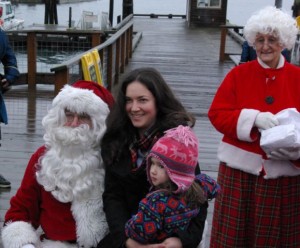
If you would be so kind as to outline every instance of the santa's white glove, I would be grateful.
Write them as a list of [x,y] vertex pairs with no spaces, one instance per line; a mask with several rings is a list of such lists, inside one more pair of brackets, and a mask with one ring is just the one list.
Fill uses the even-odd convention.
[[23,245],[22,248],[35,248],[35,246],[31,244],[25,244],[27,245]]
[[272,151],[266,156],[270,159],[277,160],[298,160],[300,157],[300,149],[298,148],[291,148],[287,149],[283,148],[281,148],[275,151]]
[[260,112],[257,116],[255,120],[254,124],[258,129],[262,129],[263,130],[271,128],[275,126],[279,125],[279,122],[275,115],[269,112]]

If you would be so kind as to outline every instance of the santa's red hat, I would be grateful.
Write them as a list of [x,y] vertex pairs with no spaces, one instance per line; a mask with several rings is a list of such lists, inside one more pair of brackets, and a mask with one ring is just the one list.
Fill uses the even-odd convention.
[[104,87],[92,81],[81,80],[76,82],[71,86],[76,88],[87,89],[92,90],[94,94],[95,94],[99,97],[108,105],[109,109],[111,109],[114,103],[114,99],[111,93]]

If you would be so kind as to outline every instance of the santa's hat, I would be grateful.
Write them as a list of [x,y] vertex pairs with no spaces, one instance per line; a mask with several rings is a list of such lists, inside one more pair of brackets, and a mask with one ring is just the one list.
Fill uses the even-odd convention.
[[73,112],[80,113],[84,113],[88,114],[91,118],[95,118],[97,122],[102,122],[109,112],[109,108],[111,108],[114,102],[113,96],[111,94],[107,89],[94,82],[81,80],[82,81],[78,81],[71,85],[65,85],[54,99],[52,104],[52,108],[67,109]]
[[147,172],[148,178],[151,184],[150,175],[150,169],[151,163],[150,158],[153,157],[157,158],[161,164],[166,170],[169,176],[171,181],[175,183],[178,187],[174,193],[184,192],[190,187],[193,182],[195,178],[195,169],[197,165],[198,161],[198,140],[196,136],[190,127],[180,125],[176,128],[171,129],[166,131],[164,136],[159,139],[154,145],[151,150],[147,158]]
[[89,81],[82,80],[78,81],[71,85],[74,86],[72,87],[83,89],[87,89],[92,90],[94,94],[95,94],[99,97],[108,105],[109,109],[111,109],[114,103],[114,99],[111,93],[104,87],[92,81]]

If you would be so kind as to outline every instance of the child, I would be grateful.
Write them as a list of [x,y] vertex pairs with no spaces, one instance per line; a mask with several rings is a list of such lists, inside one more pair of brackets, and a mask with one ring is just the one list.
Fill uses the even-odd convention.
[[181,125],[175,128],[166,131],[164,136],[157,141],[151,150],[147,158],[147,176],[153,190],[140,202],[138,212],[126,224],[125,229],[127,237],[144,244],[155,243],[159,243],[179,232],[187,229],[192,218],[198,215],[201,205],[206,204],[208,198],[214,198],[220,189],[214,180],[203,174],[195,176],[194,172],[198,162],[198,142],[197,138],[190,128]]

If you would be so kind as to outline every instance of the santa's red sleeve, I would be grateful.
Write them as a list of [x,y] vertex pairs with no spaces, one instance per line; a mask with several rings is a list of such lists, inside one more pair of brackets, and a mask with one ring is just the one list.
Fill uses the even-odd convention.
[[38,149],[32,156],[26,168],[24,176],[22,180],[21,185],[16,194],[10,201],[10,207],[7,212],[5,216],[5,224],[2,231],[2,238],[4,247],[21,247],[26,244],[35,244],[39,238],[34,230],[39,227],[40,223],[39,224],[40,209],[39,205],[40,193],[40,186],[37,182],[35,173],[39,157],[46,151],[44,146]]

